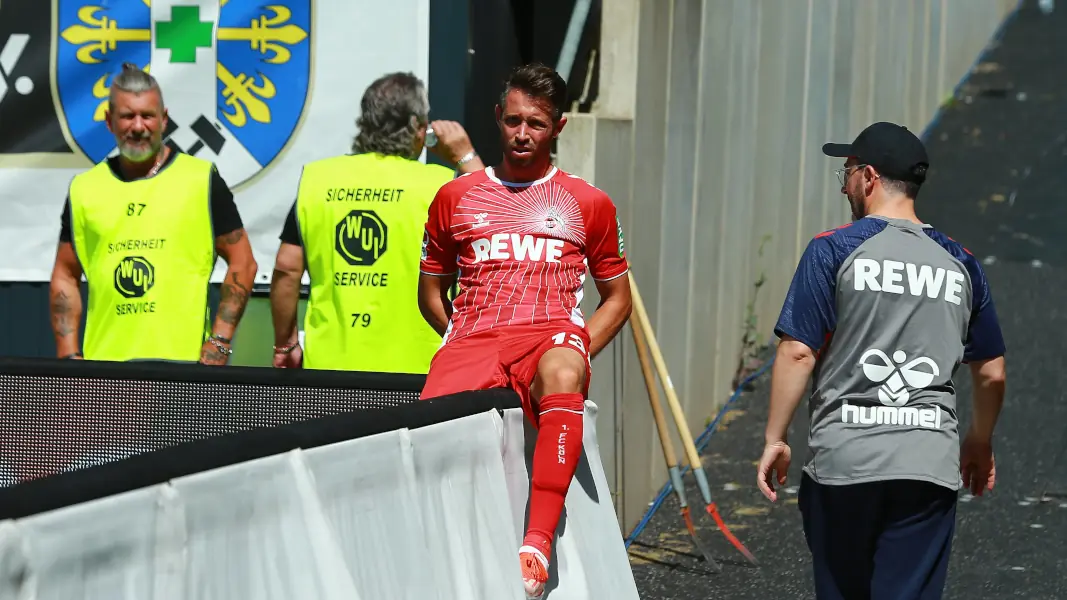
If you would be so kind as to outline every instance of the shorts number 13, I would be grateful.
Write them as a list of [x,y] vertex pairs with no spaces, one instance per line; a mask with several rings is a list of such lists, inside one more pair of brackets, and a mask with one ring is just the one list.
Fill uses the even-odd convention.
[[563,344],[565,341],[571,345],[576,347],[583,355],[586,354],[586,350],[580,337],[573,333],[569,334],[565,332],[560,332],[551,337],[556,345]]

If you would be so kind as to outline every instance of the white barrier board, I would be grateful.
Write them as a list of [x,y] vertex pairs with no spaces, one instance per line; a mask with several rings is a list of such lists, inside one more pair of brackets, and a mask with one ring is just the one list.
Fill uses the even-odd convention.
[[[180,478],[169,483],[0,524],[0,597],[21,600],[226,600],[238,598],[269,600],[415,599],[524,600],[517,552],[524,528],[534,436],[519,409],[505,411],[503,419],[494,411],[411,430],[400,430],[306,451],[299,450]],[[544,600],[632,600],[638,596],[600,460],[595,431],[596,405],[587,401],[583,455],[566,500]]]

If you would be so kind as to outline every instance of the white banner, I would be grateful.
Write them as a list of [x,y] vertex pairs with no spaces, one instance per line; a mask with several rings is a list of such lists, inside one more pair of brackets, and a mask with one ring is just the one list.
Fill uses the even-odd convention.
[[[309,161],[349,152],[362,93],[372,81],[388,71],[410,71],[428,82],[429,0],[122,0],[36,0],[14,9],[10,0],[0,4],[0,197],[1,281],[49,281],[64,202],[71,177],[115,153],[115,142],[102,119],[108,86],[125,61],[144,67],[159,80],[171,120],[166,139],[181,150],[214,162],[233,191],[259,266],[258,283],[269,283],[282,224],[294,199],[301,167]],[[220,281],[226,266],[220,258],[212,280]]]

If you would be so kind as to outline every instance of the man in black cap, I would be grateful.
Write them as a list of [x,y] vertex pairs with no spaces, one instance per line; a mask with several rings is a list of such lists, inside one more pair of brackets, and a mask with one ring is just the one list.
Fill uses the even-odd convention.
[[[775,485],[784,485],[791,458],[786,432],[811,378],[809,449],[798,496],[807,541],[812,554],[816,592],[819,599],[940,599],[944,586],[954,530],[957,493],[964,486],[977,496],[993,488],[995,476],[991,439],[1004,397],[1004,345],[991,293],[980,263],[962,246],[918,219],[913,205],[930,163],[922,143],[906,127],[878,122],[864,130],[851,144],[825,144],[823,153],[846,160],[838,175],[853,212],[853,222],[815,236],[800,260],[774,333],[781,339],[773,369],[770,409],[756,483],[767,498],[776,501]],[[961,437],[953,375],[961,363],[968,363],[974,383],[972,422]]]
[[[873,204],[902,204],[899,217],[919,222],[914,212],[914,201],[921,186],[925,181],[929,160],[923,144],[916,136],[902,126],[886,122],[878,122],[863,130],[852,144],[832,143],[824,144],[823,151],[827,156],[847,159],[843,168],[837,172],[843,193],[848,197],[854,219],[861,219],[867,214],[879,212]],[[858,178],[854,181],[849,175],[857,169],[863,169],[866,177]],[[847,188],[847,182],[857,183],[859,187]],[[868,199],[872,205],[864,206]]]

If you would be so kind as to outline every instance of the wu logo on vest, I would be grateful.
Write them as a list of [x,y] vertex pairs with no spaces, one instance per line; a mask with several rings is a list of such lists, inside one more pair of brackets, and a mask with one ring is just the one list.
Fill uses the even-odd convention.
[[167,146],[215,162],[225,181],[237,187],[277,160],[296,128],[307,105],[311,68],[312,0],[276,0],[266,3],[255,0],[125,0],[116,3],[97,0],[56,0],[56,39],[54,89],[65,125],[77,146],[94,164],[117,152],[113,136],[103,125],[110,83],[125,61],[139,65],[159,80],[169,113],[169,125],[164,134]]
[[155,282],[155,268],[145,257],[133,256],[122,259],[114,271],[114,283],[116,291],[125,298],[141,298],[152,288]]
[[906,406],[914,391],[928,387],[940,373],[938,366],[931,358],[920,356],[910,360],[904,351],[898,350],[891,357],[881,350],[873,348],[864,352],[859,362],[865,377],[871,382],[879,385],[877,394],[882,406],[858,406],[843,402],[841,421],[867,425],[897,425],[939,429],[941,425],[941,409],[936,405],[932,408],[918,408]]
[[353,210],[340,221],[335,228],[336,240],[336,249],[345,261],[354,266],[371,266],[387,251],[387,227],[383,220],[373,211]]

